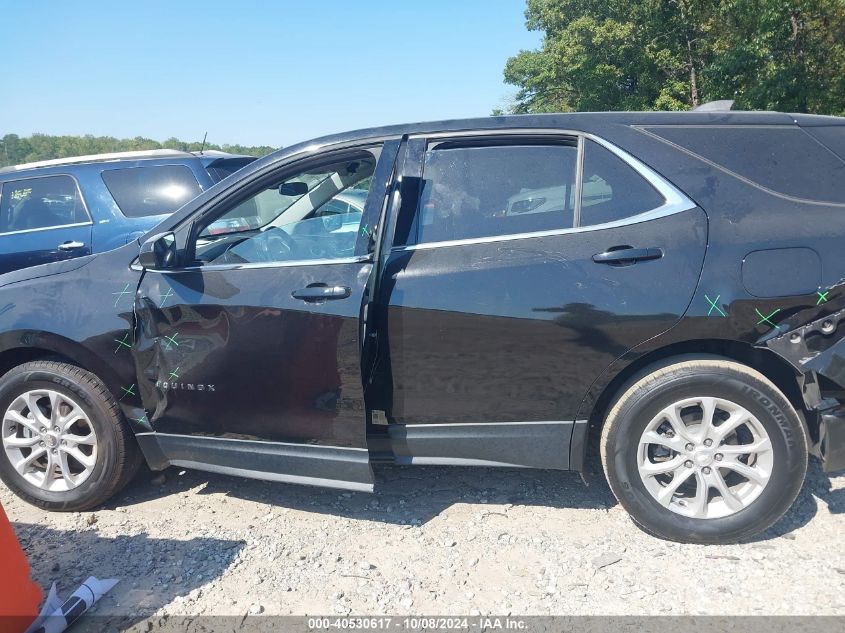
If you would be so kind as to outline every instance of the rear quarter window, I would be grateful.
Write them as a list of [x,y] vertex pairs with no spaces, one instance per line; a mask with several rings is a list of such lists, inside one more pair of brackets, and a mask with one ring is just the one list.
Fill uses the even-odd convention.
[[184,165],[167,165],[104,170],[102,178],[122,213],[128,217],[144,217],[171,213],[201,193],[201,189],[192,171]]
[[592,140],[586,140],[584,150],[584,160],[582,181],[580,226],[596,225],[623,220],[660,207],[666,202],[661,194],[619,157]]
[[733,126],[667,127],[646,127],[651,132],[757,185],[786,196],[823,202],[845,203],[845,162],[799,127],[750,126],[746,127]]

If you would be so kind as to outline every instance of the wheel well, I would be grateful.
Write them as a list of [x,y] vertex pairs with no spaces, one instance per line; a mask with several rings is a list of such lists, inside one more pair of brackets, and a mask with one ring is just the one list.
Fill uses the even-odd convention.
[[807,411],[794,369],[784,360],[771,351],[753,347],[745,343],[733,341],[704,340],[702,341],[688,341],[667,346],[651,352],[633,361],[618,374],[604,389],[597,399],[589,417],[590,437],[588,450],[592,453],[597,447],[599,437],[609,406],[613,400],[632,379],[650,366],[672,358],[687,355],[715,355],[747,365],[763,374],[777,386],[792,404],[813,439],[818,436],[815,426],[815,417]]
[[0,376],[2,376],[14,368],[22,364],[38,360],[53,360],[68,363],[87,370],[82,364],[75,360],[53,351],[39,348],[16,348],[0,352]]

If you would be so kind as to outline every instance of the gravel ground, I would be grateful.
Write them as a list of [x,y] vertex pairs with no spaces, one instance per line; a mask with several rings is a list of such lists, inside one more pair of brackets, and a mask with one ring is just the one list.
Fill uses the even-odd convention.
[[[720,614],[845,614],[845,475],[827,477],[813,461],[804,490],[787,517],[753,543],[727,546],[680,545],[657,540],[636,529],[600,479],[586,487],[575,473],[501,469],[376,467],[377,492],[373,495],[269,483],[170,468],[164,475],[145,472],[103,509],[87,513],[47,513],[24,503],[0,486],[0,498],[32,563],[35,579],[45,587],[57,579],[63,596],[90,574],[121,581],[94,609],[100,616],[127,616],[146,631],[145,616],[213,614],[479,614]],[[81,621],[75,630],[96,630]]]

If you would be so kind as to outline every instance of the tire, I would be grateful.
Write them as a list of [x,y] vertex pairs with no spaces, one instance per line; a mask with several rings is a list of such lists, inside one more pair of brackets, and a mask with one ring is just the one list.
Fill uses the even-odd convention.
[[[141,464],[141,456],[135,440],[125,423],[117,403],[103,384],[94,374],[69,364],[52,361],[33,361],[14,368],[0,379],[0,479],[20,498],[33,505],[51,511],[83,511],[99,506],[129,482]],[[19,472],[12,463],[22,464],[26,459],[30,462]],[[53,464],[49,478],[46,474],[49,464]],[[69,429],[62,433],[57,430],[66,425]],[[31,406],[38,408],[40,413],[34,415]]]
[[[637,525],[653,535],[673,541],[704,544],[730,543],[746,540],[769,528],[785,514],[799,493],[805,477],[808,459],[806,433],[797,413],[780,390],[759,372],[739,363],[714,357],[672,362],[655,368],[628,384],[610,406],[600,439],[601,461],[612,492]],[[672,472],[659,473],[671,466]]]

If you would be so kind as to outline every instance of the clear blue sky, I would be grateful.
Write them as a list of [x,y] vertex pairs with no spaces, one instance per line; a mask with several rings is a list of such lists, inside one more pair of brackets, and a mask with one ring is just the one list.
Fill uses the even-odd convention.
[[85,134],[199,140],[207,130],[209,142],[281,146],[333,132],[384,124],[470,116],[486,116],[514,92],[514,88],[503,83],[502,71],[507,58],[522,49],[538,47],[541,36],[524,28],[524,0],[339,0],[293,1],[215,0],[196,1],[128,0],[57,2],[19,0],[3,4],[4,58],[2,88],[0,92],[0,133]]

